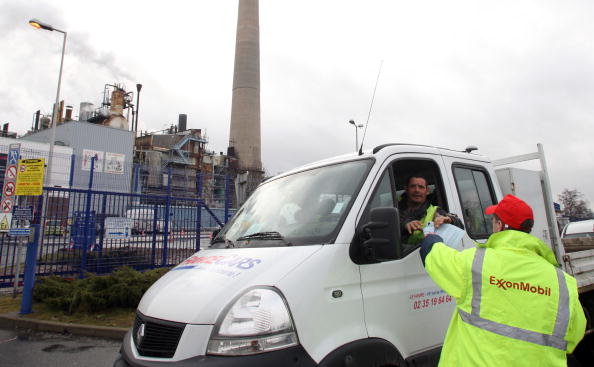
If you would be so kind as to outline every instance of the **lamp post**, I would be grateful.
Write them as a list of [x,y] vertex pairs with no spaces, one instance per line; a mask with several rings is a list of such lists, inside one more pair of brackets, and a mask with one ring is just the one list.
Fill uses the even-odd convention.
[[137,92],[137,97],[136,112],[136,116],[135,121],[133,121],[133,128],[136,138],[138,128],[138,124],[139,106],[139,97],[142,86],[142,84],[136,84]]
[[356,147],[355,151],[357,151],[359,149],[358,138],[358,129],[363,127],[365,125],[361,124],[356,124],[355,121],[351,119],[350,121],[349,119],[349,124],[353,125],[355,129],[356,141]]
[[61,58],[58,81],[56,96],[52,117],[51,135],[46,179],[45,180],[45,185],[49,186],[51,182],[52,167],[54,150],[56,133],[56,128],[58,117],[58,109],[62,74],[65,49],[67,33],[39,20],[34,18],[34,19],[29,20],[29,24],[35,28],[51,31],[56,31],[63,34],[63,41]]

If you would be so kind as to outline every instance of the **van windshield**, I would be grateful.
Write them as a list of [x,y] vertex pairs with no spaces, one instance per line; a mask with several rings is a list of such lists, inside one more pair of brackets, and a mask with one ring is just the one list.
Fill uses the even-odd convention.
[[373,163],[371,159],[361,160],[321,167],[300,172],[273,180],[262,185],[256,190],[239,210],[231,221],[226,225],[212,242],[211,248],[264,247],[319,244],[333,242],[354,198]]

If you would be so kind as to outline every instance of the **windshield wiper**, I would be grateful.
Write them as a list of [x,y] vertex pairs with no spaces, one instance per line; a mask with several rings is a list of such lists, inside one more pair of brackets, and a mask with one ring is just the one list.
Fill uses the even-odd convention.
[[268,232],[259,232],[243,236],[240,237],[236,239],[236,241],[249,240],[280,240],[284,242],[287,246],[291,246],[293,244],[291,243],[286,241],[284,237],[278,232],[274,231],[270,231]]
[[[215,246],[213,245],[220,243],[224,243],[226,246],[224,248],[233,248],[235,247],[235,243],[232,241],[225,238],[217,238],[211,242],[209,246],[210,247]],[[217,246],[216,248],[223,248]]]

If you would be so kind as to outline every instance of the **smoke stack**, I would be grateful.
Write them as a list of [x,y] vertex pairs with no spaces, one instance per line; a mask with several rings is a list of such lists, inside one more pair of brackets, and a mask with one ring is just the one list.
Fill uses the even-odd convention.
[[40,127],[41,129],[45,129],[49,128],[51,120],[49,117],[45,116],[40,118]]
[[71,106],[66,106],[65,121],[72,121],[72,117],[73,107]]
[[124,103],[124,91],[121,89],[117,88],[113,90],[111,97],[111,102],[110,113],[112,114],[119,115],[123,115]]
[[260,106],[259,21],[259,0],[239,0],[233,86],[230,134],[229,146],[234,152],[239,161],[239,169],[255,172],[260,172],[262,168],[261,159]]
[[35,131],[39,130],[40,116],[40,110],[37,110],[35,114],[35,118],[33,130]]
[[182,132],[187,130],[187,115],[185,114],[179,114],[178,124],[179,130],[179,132]]
[[[64,101],[63,100],[59,102],[58,107],[57,115],[55,121],[59,124],[63,122],[64,105]],[[54,105],[55,107],[55,104]]]
[[4,137],[8,136],[9,127],[9,123],[5,123],[4,125],[3,123],[2,132],[2,136]]

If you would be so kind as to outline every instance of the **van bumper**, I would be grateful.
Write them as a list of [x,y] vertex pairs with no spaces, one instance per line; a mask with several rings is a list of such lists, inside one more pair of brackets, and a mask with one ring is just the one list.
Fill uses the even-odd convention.
[[120,351],[120,355],[114,363],[113,367],[188,367],[192,366],[207,367],[233,367],[237,366],[246,367],[284,366],[299,367],[303,367],[318,366],[311,357],[310,357],[301,345],[264,353],[246,356],[198,356],[183,360],[176,361],[172,361],[165,359],[163,361],[145,360],[135,358],[130,345],[127,341],[129,337],[129,331],[125,338]]

